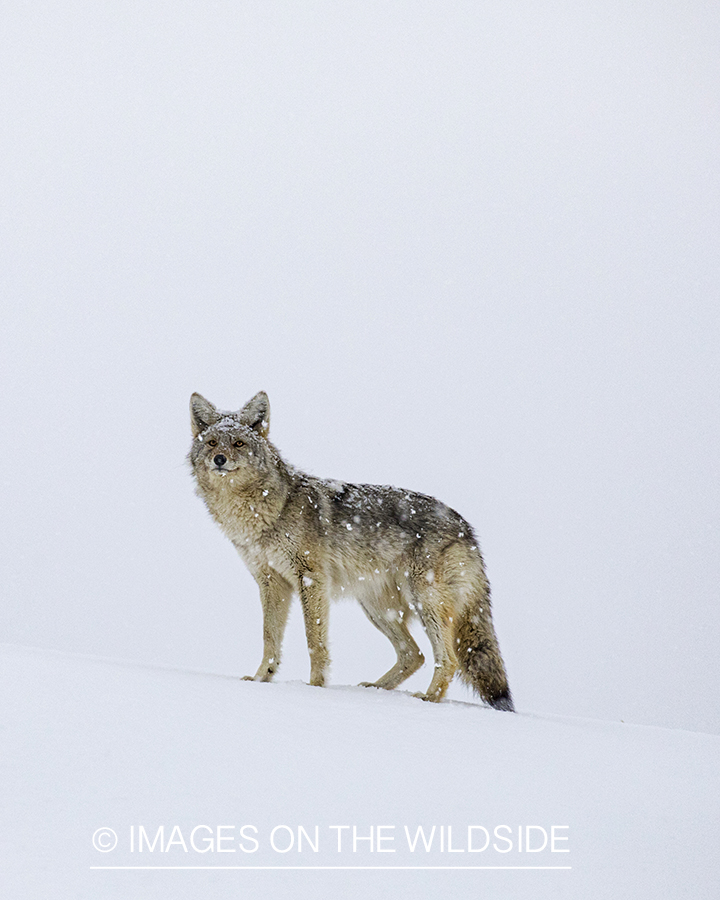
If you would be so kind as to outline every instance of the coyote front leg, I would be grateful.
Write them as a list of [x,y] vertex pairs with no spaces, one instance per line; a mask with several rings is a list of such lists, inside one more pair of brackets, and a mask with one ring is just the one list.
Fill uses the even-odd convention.
[[272,679],[280,664],[283,638],[286,626],[292,594],[292,589],[289,583],[275,571],[255,576],[258,584],[263,612],[263,630],[264,650],[262,662],[254,676],[245,676],[244,680],[268,682]]
[[300,598],[303,611],[307,641],[311,662],[310,685],[324,687],[326,674],[329,665],[328,634],[329,600],[323,582],[313,572],[305,575],[301,578],[300,591]]

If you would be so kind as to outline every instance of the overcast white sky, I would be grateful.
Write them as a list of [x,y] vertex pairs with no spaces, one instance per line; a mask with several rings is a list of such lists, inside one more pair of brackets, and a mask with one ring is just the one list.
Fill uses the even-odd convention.
[[[260,651],[260,611],[253,582],[196,497],[183,459],[189,444],[188,397],[196,389],[225,408],[238,407],[260,388],[270,393],[273,438],[289,460],[321,476],[395,484],[437,495],[470,519],[480,536],[494,590],[496,626],[519,708],[718,731],[719,462],[720,8],[710,3],[505,4],[484,2],[241,3],[43,4],[31,0],[4,6],[0,57],[1,396],[2,640],[244,674],[256,668]],[[392,651],[356,609],[333,610],[334,682],[372,679],[387,667]],[[307,656],[297,614],[292,623],[284,678],[307,678]]]

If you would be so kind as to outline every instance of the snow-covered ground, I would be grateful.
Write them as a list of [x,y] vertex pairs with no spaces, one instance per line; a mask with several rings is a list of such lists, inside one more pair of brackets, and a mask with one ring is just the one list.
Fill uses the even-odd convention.
[[318,690],[294,681],[260,686],[229,675],[177,670],[1,645],[0,656],[3,721],[0,730],[3,897],[27,900],[264,897],[287,898],[491,896],[495,898],[713,898],[717,896],[717,849],[720,844],[720,738],[712,735],[587,719],[499,713],[471,702],[422,703],[408,695],[341,686]]

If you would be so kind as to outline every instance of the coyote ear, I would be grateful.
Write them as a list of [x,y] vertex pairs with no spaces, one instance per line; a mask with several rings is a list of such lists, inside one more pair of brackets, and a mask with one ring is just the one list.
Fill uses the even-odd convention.
[[191,397],[190,404],[191,421],[192,433],[194,438],[208,427],[218,421],[219,417],[216,407],[198,393],[193,393]]
[[239,415],[241,422],[257,431],[261,436],[266,438],[269,432],[270,413],[268,396],[264,391],[260,391],[240,410]]

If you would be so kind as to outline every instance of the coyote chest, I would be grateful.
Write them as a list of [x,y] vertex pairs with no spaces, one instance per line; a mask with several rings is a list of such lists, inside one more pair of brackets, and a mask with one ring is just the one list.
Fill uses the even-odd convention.
[[253,574],[266,572],[269,568],[288,576],[292,573],[291,560],[292,553],[289,537],[279,531],[277,525],[278,521],[277,504],[267,499],[270,495],[269,489],[261,489],[249,494],[239,494],[233,491],[233,479],[227,479],[227,490],[224,482],[214,490],[199,492],[205,501],[212,516],[236,548]]

